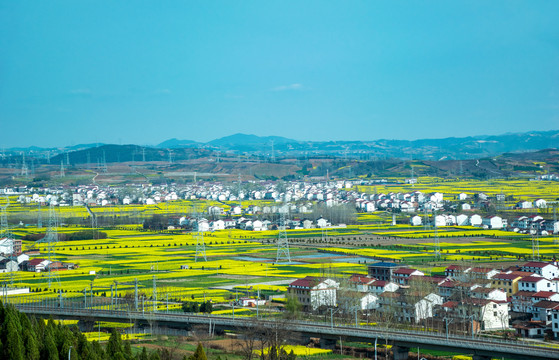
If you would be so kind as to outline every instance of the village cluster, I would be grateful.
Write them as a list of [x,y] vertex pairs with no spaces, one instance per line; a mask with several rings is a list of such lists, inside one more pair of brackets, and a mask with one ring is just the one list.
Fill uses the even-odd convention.
[[356,310],[388,323],[408,323],[442,329],[451,324],[454,329],[463,330],[468,334],[489,331],[499,331],[515,329],[518,336],[534,338],[559,337],[559,269],[556,263],[534,261],[500,270],[494,268],[456,265],[446,267],[444,276],[430,276],[416,269],[397,263],[384,261],[368,265],[368,275],[354,275],[347,279],[307,277],[296,280],[289,285],[287,293],[296,298],[305,312],[318,312],[337,307],[342,311],[351,313]]
[[[291,229],[318,228],[337,225],[334,219],[324,219],[320,222],[308,218],[317,204],[330,208],[347,207],[361,213],[372,213],[378,211],[386,211],[398,214],[410,214],[409,223],[413,226],[472,226],[487,229],[501,229],[507,231],[545,235],[559,232],[559,222],[546,219],[537,214],[526,216],[507,212],[506,216],[499,213],[510,201],[505,194],[488,195],[482,192],[473,194],[460,193],[450,198],[441,192],[425,193],[418,191],[408,192],[368,193],[356,191],[356,185],[386,184],[385,180],[372,183],[345,180],[341,181],[293,182],[250,182],[235,184],[208,182],[193,184],[135,185],[103,187],[97,186],[68,186],[53,188],[35,188],[25,187],[0,189],[0,194],[18,195],[18,203],[45,206],[51,204],[62,207],[70,206],[105,207],[136,204],[147,205],[157,205],[176,200],[207,200],[217,202],[200,210],[198,216],[170,217],[168,226],[172,228],[192,226],[192,221],[197,221],[200,231],[212,231],[230,228],[258,231],[277,229],[278,221],[271,221],[275,214],[288,214],[286,226]],[[550,206],[544,198],[531,201],[520,201],[508,206],[507,210],[517,210],[521,213],[546,209]]]

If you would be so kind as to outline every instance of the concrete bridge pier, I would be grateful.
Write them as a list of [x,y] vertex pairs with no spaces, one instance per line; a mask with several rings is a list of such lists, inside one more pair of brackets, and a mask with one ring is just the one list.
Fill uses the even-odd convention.
[[392,348],[394,360],[407,360],[409,356],[409,347],[406,347],[398,345],[394,345]]
[[337,343],[337,339],[325,338],[320,338],[320,347],[323,349],[335,349],[335,347]]
[[485,355],[481,355],[475,354],[472,356],[472,360],[491,360],[492,358],[492,356]]

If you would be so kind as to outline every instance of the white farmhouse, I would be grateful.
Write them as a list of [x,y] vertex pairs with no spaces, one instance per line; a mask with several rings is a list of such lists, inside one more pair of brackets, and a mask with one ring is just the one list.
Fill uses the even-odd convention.
[[410,224],[413,226],[421,226],[422,224],[422,220],[421,216],[417,215],[416,215],[410,218]]
[[456,224],[459,226],[466,226],[470,225],[469,218],[468,216],[464,214],[459,214],[461,215],[456,216]]
[[482,225],[483,221],[483,220],[481,216],[477,214],[473,214],[470,218],[470,222],[471,226],[476,226],[478,227]]
[[497,216],[490,216],[483,218],[482,223],[485,226],[490,229],[502,229],[503,227],[503,220],[501,217]]

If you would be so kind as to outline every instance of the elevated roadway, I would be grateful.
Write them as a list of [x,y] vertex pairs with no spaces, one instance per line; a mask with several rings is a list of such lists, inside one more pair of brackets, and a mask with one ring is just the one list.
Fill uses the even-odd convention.
[[436,333],[409,331],[397,331],[383,328],[359,326],[331,325],[322,323],[293,321],[279,323],[272,320],[258,320],[247,318],[206,315],[196,315],[176,313],[121,311],[83,309],[52,307],[40,307],[23,304],[15,305],[22,312],[42,317],[51,317],[63,319],[74,319],[93,322],[95,321],[134,322],[139,325],[156,323],[160,326],[178,329],[188,329],[196,325],[204,325],[217,328],[238,330],[244,328],[281,326],[282,330],[310,337],[320,338],[325,343],[335,344],[336,340],[342,337],[347,341],[355,341],[373,343],[377,340],[389,341],[393,346],[395,360],[407,359],[409,348],[416,347],[468,354],[473,354],[474,360],[497,358],[542,360],[547,359],[559,359],[559,348],[554,348],[544,343],[533,343],[484,338],[474,338]]

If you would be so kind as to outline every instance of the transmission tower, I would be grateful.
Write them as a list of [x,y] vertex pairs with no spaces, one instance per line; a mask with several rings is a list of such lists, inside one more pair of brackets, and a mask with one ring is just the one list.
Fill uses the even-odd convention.
[[[14,256],[15,254],[14,241],[12,235],[10,231],[9,226],[7,219],[7,208],[10,203],[9,198],[6,194],[6,204],[1,207],[0,222],[1,227],[0,230],[0,238],[5,238],[4,245],[9,249],[7,253],[3,255],[9,256],[8,255]],[[15,277],[14,271],[10,271],[8,275],[9,279],[10,287],[13,287],[14,279],[14,275]],[[4,282],[4,286],[7,286],[6,282]]]
[[557,226],[559,228],[559,224],[557,224],[557,207],[559,203],[559,201],[551,201],[547,204],[553,206],[553,225],[552,229],[553,235],[553,241],[554,245],[559,243],[558,232],[555,231]]
[[559,240],[558,237],[558,232],[555,231],[555,227],[557,226],[557,204],[555,203],[553,208],[554,214],[553,232],[554,236],[554,244],[557,244]]
[[60,288],[59,278],[57,274],[52,272],[52,268],[51,264],[55,261],[55,247],[58,240],[57,226],[58,226],[56,215],[52,201],[49,207],[49,218],[47,231],[45,237],[35,242],[35,244],[46,244],[47,255],[47,259],[49,263],[48,268],[48,284],[50,288],[53,281],[56,281]]
[[157,290],[156,277],[154,274],[153,279],[153,311],[154,313],[157,312]]
[[282,258],[282,256],[286,258],[287,262],[291,262],[289,248],[288,238],[287,238],[285,214],[282,212],[280,212],[280,220],[278,229],[279,229],[278,239],[277,246],[277,253],[276,262],[279,263]]
[[13,247],[13,241],[9,227],[7,219],[7,210],[6,210],[10,203],[8,195],[5,195],[6,199],[6,204],[2,206],[1,205],[0,224],[1,227],[0,232],[0,238],[6,238],[7,240],[12,242],[11,246]]
[[25,152],[22,152],[22,165],[21,176],[25,178],[29,177],[28,176],[28,169],[25,158]]
[[170,149],[168,149],[169,163],[169,165],[172,165],[173,163],[173,151]]
[[532,242],[532,260],[535,261],[540,259],[539,242],[539,237],[536,232],[536,234],[532,234],[531,238]]
[[328,243],[329,237],[328,239],[328,234],[326,226],[321,228],[322,238],[322,243],[324,244]]
[[239,208],[243,209],[242,208],[242,198],[241,193],[242,195],[242,191],[241,186],[242,188],[241,179],[241,175],[239,172],[238,181],[238,192],[239,204]]
[[146,163],[144,162],[146,162],[146,157],[145,148],[142,148],[142,162]]
[[106,161],[106,155],[104,149],[103,152],[102,167],[102,171],[105,173],[109,172],[108,171]]
[[60,178],[65,177],[65,173],[63,160],[61,160],[60,173],[60,177],[62,177]]
[[424,219],[423,217],[424,225],[424,230],[427,230],[429,227],[430,229],[429,218],[426,207],[425,209],[424,207]]
[[200,231],[199,225],[200,221],[200,217],[197,211],[196,206],[194,209],[195,214],[196,228],[194,233],[193,234],[193,238],[197,239],[196,240],[196,245],[195,262],[197,262],[198,258],[203,258],[204,261],[207,261],[206,254],[204,239],[204,236],[202,231]]
[[435,250],[434,248],[436,258],[439,259],[440,257],[440,244],[439,240],[438,227],[436,221],[436,212],[433,212],[434,232],[434,244]]
[[41,202],[38,202],[38,211],[37,226],[38,228],[42,228],[42,219],[41,206]]

